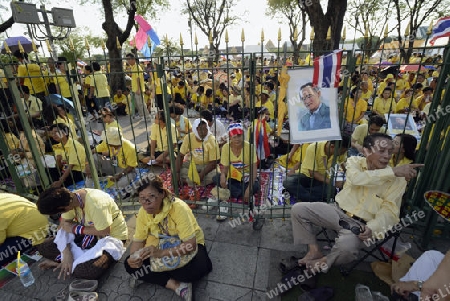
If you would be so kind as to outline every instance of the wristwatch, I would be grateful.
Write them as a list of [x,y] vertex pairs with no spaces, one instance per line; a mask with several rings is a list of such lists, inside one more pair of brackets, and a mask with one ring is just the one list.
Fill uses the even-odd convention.
[[420,292],[421,290],[422,292],[422,286],[423,288],[424,281],[417,281],[417,286]]

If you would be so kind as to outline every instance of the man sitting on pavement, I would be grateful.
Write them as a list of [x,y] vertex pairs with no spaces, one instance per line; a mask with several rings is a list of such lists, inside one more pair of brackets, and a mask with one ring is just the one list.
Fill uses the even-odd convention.
[[[289,172],[287,177],[283,183],[284,188],[292,195],[303,202],[323,201],[327,194],[328,189],[327,188],[330,183],[329,171],[332,167],[333,162],[339,164],[344,163],[346,159],[346,155],[350,142],[350,137],[343,135],[342,141],[325,141],[313,143],[307,147],[305,157],[301,166],[300,172]],[[334,156],[336,147],[338,152],[339,157],[335,160]]]
[[201,118],[205,119],[208,123],[208,125],[213,135],[215,136],[216,140],[220,147],[221,147],[226,143],[228,142],[228,133],[225,127],[222,122],[218,119],[213,120],[213,116],[210,110],[204,110],[200,112]]
[[[220,157],[219,148],[215,138],[210,131],[206,120],[202,119],[196,119],[193,124],[192,133],[184,137],[176,163],[176,168],[178,180],[191,186],[194,184],[193,175],[189,174],[190,161],[193,160],[199,176],[200,183],[195,183],[198,185],[207,185],[213,183],[213,177],[215,176],[217,164]],[[190,154],[190,159],[183,163],[183,159],[186,154]]]
[[[365,157],[356,156],[347,159],[346,183],[343,189],[335,196],[336,204],[318,202],[314,203],[296,203],[292,208],[291,213],[293,230],[294,244],[307,244],[309,248],[308,252],[298,263],[308,268],[317,264],[327,264],[328,269],[334,264],[345,264],[357,259],[360,248],[364,247],[364,241],[375,238],[381,239],[389,229],[399,222],[399,216],[402,197],[408,180],[417,176],[416,168],[424,164],[409,164],[390,168],[388,164],[394,149],[392,138],[382,132],[365,137],[363,145]],[[330,253],[326,256],[323,255],[313,232],[312,225],[334,230],[340,232],[338,238]],[[349,224],[353,224],[350,229],[344,229],[341,221],[345,221]],[[359,235],[353,231],[355,227]]]

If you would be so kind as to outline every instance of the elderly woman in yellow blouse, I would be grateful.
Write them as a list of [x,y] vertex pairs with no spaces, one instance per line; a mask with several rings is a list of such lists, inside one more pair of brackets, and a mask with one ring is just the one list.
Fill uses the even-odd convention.
[[[40,214],[35,204],[24,198],[14,194],[4,193],[0,193],[0,254],[3,254],[0,258],[0,267],[17,257],[17,251],[25,251],[33,247],[42,243],[45,239],[48,233],[48,218]],[[11,250],[16,250],[16,252],[11,252]]]
[[52,187],[56,187],[58,188],[64,185],[66,187],[83,180],[83,176],[82,172],[85,168],[86,156],[84,146],[77,141],[71,138],[69,133],[69,129],[66,124],[58,123],[59,124],[52,125],[50,129],[53,139],[61,144],[54,146],[55,155],[57,166],[61,174],[59,179],[53,179]]
[[[118,128],[111,127],[106,130],[103,141],[93,150],[102,156],[95,156],[96,165],[99,166],[99,171],[109,176],[110,181],[115,182],[117,187],[123,188],[131,183],[134,179],[136,175],[135,169],[138,165],[138,161],[135,146],[132,142],[124,138]],[[86,164],[86,169],[87,181],[86,185],[92,186],[88,183],[91,175],[89,166]]]
[[[130,247],[130,255],[125,261],[125,270],[132,275],[131,281],[138,279],[165,287],[172,290],[184,300],[192,300],[192,282],[198,281],[212,270],[212,264],[206,249],[203,231],[198,224],[191,210],[186,203],[172,195],[167,189],[163,188],[163,182],[159,177],[153,176],[138,189],[139,201],[142,206],[137,215],[135,235]],[[184,256],[196,252],[195,256],[183,266],[168,271],[152,272],[150,258],[160,258],[180,255]],[[158,246],[162,235],[176,237],[182,242],[177,246],[163,249]]]
[[351,130],[353,131],[356,126],[360,124],[367,123],[364,118],[366,112],[368,107],[368,103],[362,98],[362,91],[359,87],[355,87],[351,92],[351,98],[347,98],[345,102],[344,107],[345,120],[347,124],[352,126]]
[[394,167],[413,163],[415,158],[415,153],[417,145],[417,139],[413,136],[409,134],[397,134],[393,140],[394,149],[392,157],[389,162],[389,166]]

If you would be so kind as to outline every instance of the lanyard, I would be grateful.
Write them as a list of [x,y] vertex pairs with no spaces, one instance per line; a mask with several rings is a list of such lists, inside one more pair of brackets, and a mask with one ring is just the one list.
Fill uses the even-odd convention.
[[[82,210],[82,216],[81,223],[79,224],[84,225],[85,221],[85,218],[84,205],[83,201],[79,193],[75,193],[75,194],[80,205],[80,209]],[[77,218],[78,220],[78,215]]]

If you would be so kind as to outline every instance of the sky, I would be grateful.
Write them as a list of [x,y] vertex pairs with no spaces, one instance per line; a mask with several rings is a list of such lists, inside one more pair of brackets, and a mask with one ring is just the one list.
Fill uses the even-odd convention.
[[[267,0],[236,0],[237,3],[233,10],[235,15],[241,17],[242,21],[228,28],[230,42],[228,47],[241,46],[241,31],[244,27],[246,45],[256,45],[260,43],[261,37],[261,30],[264,30],[265,39],[264,44],[270,39],[276,47],[279,27],[281,28],[282,38],[283,42],[288,40],[289,28],[287,24],[281,24],[279,19],[266,16],[265,14],[267,7]],[[191,42],[188,24],[188,17],[181,14],[181,7],[185,0],[168,0],[170,4],[170,8],[165,12],[159,14],[155,20],[147,19],[161,39],[166,36],[179,42],[180,32],[184,42],[184,48],[190,48]],[[63,7],[73,9],[75,20],[77,27],[87,27],[91,30],[93,35],[101,36],[104,32],[100,25],[104,19],[101,13],[102,8],[98,5],[88,4],[81,6],[77,0],[45,0],[47,11],[54,7]],[[8,19],[11,14],[10,6],[8,0],[0,0],[0,22]],[[27,29],[24,24],[14,24],[12,28],[6,32],[10,36],[26,35]],[[199,29],[194,26],[193,31],[197,33],[199,50],[208,44],[208,37],[202,33]],[[122,29],[126,26],[126,15],[116,17],[116,21]],[[351,39],[356,35],[347,25],[347,40]],[[308,24],[306,31],[307,40],[305,44],[309,44],[310,28]],[[220,47],[225,49],[224,35],[223,35]],[[130,41],[135,33],[133,29]]]
[[[229,46],[241,46],[241,30],[244,29],[246,39],[245,44],[250,45],[257,45],[261,39],[261,30],[264,30],[265,40],[264,44],[270,39],[277,46],[278,29],[281,28],[282,36],[283,41],[288,39],[289,27],[284,24],[280,24],[278,19],[274,19],[265,15],[266,7],[266,0],[237,0],[237,4],[234,8],[234,13],[246,21],[241,21],[237,24],[232,26],[228,29],[229,37],[230,41]],[[155,29],[161,40],[165,35],[179,42],[180,33],[181,33],[185,44],[184,48],[190,48],[191,42],[187,16],[181,14],[181,9],[183,0],[169,0],[170,4],[170,9],[158,16],[156,20],[146,19]],[[64,7],[73,9],[75,20],[77,27],[84,26],[89,27],[94,35],[102,35],[103,31],[101,27],[103,17],[100,12],[101,8],[98,6],[88,4],[83,6],[75,5],[77,0],[65,3],[61,1],[46,1],[46,8],[49,10],[54,7]],[[8,19],[11,13],[9,2],[5,0],[0,0],[0,12],[0,22]],[[24,35],[27,31],[25,24],[14,24],[12,28],[7,31],[8,36],[13,36]],[[194,34],[197,33],[198,42],[198,48],[202,48],[208,44],[208,37],[203,34],[199,29],[194,26],[193,30]],[[121,28],[125,28],[126,18],[123,16],[116,19]],[[225,48],[224,35],[222,35],[221,47]],[[306,33],[309,38],[309,26]]]

